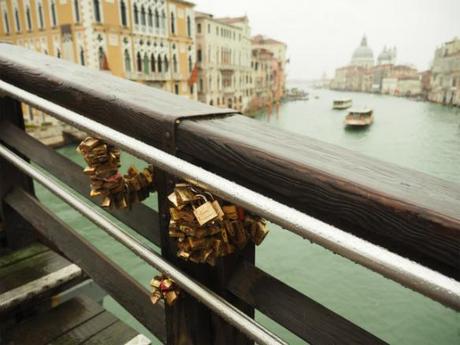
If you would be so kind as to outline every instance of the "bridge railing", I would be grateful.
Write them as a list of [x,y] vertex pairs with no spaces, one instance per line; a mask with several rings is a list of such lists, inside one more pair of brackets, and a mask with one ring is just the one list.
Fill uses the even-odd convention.
[[[31,234],[17,220],[22,219],[83,269],[137,319],[165,343],[223,344],[278,343],[282,341],[252,321],[256,308],[309,343],[380,343],[384,342],[255,266],[253,245],[239,255],[221,260],[215,268],[184,263],[178,260],[168,241],[168,217],[167,196],[172,190],[175,178],[179,177],[201,185],[227,200],[232,201],[296,233],[378,272],[455,309],[460,309],[459,265],[458,256],[460,221],[460,186],[416,172],[364,157],[340,148],[279,130],[237,114],[231,110],[212,107],[14,46],[0,45],[0,92],[4,93],[0,110],[0,154],[5,160],[0,197],[9,242],[16,246],[31,239]],[[129,211],[108,211],[162,249],[161,256],[124,234],[98,212],[73,199],[71,194],[26,162],[31,161],[89,200],[88,180],[77,165],[25,134],[21,127],[22,117],[19,100],[81,129],[98,136],[151,163],[159,170],[158,213],[141,203]],[[34,198],[31,181],[27,176],[37,179],[153,266],[172,275],[189,295],[172,307],[150,304],[148,291]]]

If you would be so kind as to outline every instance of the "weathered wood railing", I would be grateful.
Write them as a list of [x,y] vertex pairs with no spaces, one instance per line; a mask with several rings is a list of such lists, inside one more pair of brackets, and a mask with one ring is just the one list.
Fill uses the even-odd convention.
[[[460,274],[458,255],[460,248],[460,187],[442,180],[365,157],[331,145],[282,131],[236,114],[231,109],[220,109],[184,99],[161,91],[13,46],[0,45],[0,80],[87,117],[138,140],[200,166],[364,239],[388,249],[458,281]],[[173,307],[150,304],[147,291],[110,259],[104,256],[90,243],[54,215],[34,197],[31,180],[0,157],[0,199],[9,245],[21,245],[31,239],[33,229],[86,271],[92,278],[163,342],[170,344],[243,344],[252,342],[245,335],[230,326],[201,303],[190,297],[185,298]],[[169,245],[166,231],[168,219],[166,196],[173,186],[174,176],[160,172],[159,212],[140,204],[129,211],[109,211],[116,217],[162,249],[163,257],[252,317],[256,308],[303,339],[316,344],[337,343],[384,343],[381,340],[256,267],[254,261],[254,247],[248,247],[242,255],[224,260],[214,268],[187,264],[177,260]],[[89,199],[89,185],[79,166],[24,133],[19,102],[9,97],[1,97],[0,142],[31,161]]]

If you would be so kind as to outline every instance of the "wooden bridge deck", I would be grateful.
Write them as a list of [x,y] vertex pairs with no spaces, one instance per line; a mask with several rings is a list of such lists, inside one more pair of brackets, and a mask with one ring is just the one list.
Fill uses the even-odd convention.
[[46,246],[37,242],[22,249],[14,251],[9,251],[0,256],[0,345],[83,344],[150,344],[149,340],[119,320],[95,301],[77,292],[68,293],[88,284],[88,279],[80,268]]

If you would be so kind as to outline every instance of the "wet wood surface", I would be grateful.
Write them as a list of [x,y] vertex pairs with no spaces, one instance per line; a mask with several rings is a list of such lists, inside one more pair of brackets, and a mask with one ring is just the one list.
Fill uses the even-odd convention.
[[150,301],[150,294],[148,290],[134,279],[112,260],[103,255],[100,251],[81,235],[59,219],[38,201],[22,190],[18,189],[8,195],[6,202],[12,209],[21,214],[36,230],[43,237],[52,243],[73,262],[79,266],[98,284],[150,331],[164,342],[166,336],[165,331],[164,308],[163,304],[153,305]]
[[123,345],[138,334],[134,329],[122,323],[98,304],[85,297],[79,297],[66,302],[46,312],[35,315],[27,318],[16,326],[3,332],[2,337],[2,344],[7,345],[39,345],[52,344],[56,345],[93,344],[115,344]]
[[326,222],[455,278],[460,279],[460,261],[458,255],[460,248],[460,186],[422,173],[365,156],[355,152],[310,138],[291,133],[245,117],[236,115],[228,118],[203,121],[192,120],[183,122],[179,125],[177,135],[178,150],[199,159],[213,170],[246,186]]

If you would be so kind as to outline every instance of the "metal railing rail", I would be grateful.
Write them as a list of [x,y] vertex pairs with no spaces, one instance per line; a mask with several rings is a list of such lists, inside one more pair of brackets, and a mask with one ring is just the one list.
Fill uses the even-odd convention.
[[221,317],[259,344],[275,345],[288,344],[266,329],[228,302],[201,284],[193,280],[169,263],[158,254],[147,248],[140,242],[130,235],[126,233],[95,208],[88,205],[47,176],[4,146],[0,144],[0,155],[26,174],[37,181],[94,223],[116,240],[123,244],[150,265],[165,274],[169,276],[185,291],[200,301]]
[[375,245],[278,202],[162,151],[92,120],[0,80],[0,91],[12,97],[50,114],[63,121],[94,135],[104,139],[118,146],[124,150],[158,167],[191,183],[196,184],[223,198],[262,216],[296,234],[312,241],[330,250],[404,285],[456,310],[460,310],[460,282],[425,267],[413,261],[395,254],[379,246]]

